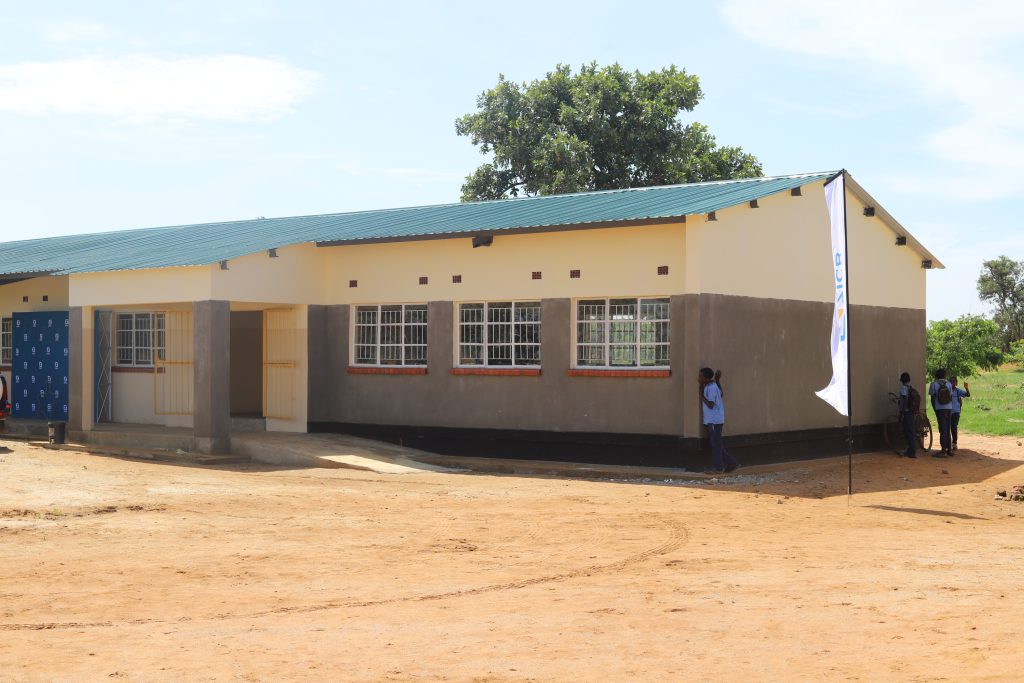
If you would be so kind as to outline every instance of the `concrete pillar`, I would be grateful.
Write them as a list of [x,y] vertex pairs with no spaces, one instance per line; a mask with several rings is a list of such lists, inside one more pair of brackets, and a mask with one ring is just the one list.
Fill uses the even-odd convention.
[[[448,379],[450,370],[453,366],[454,303],[450,301],[432,301],[428,303],[427,361],[428,372],[440,381]],[[432,380],[430,384],[438,384]]]
[[69,312],[68,357],[69,387],[68,399],[69,418],[68,427],[69,431],[81,431],[83,427],[83,415],[84,403],[83,398],[85,386],[83,374],[83,353],[85,349],[83,327],[83,312],[82,307],[70,307]]
[[226,453],[230,451],[230,306],[228,301],[201,301],[193,303],[194,354],[194,400],[193,417],[195,448],[200,453]]

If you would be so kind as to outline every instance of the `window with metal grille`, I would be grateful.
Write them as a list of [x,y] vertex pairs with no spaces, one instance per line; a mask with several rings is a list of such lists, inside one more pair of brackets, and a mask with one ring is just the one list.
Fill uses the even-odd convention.
[[458,366],[540,366],[541,318],[541,302],[488,302],[484,303],[463,303],[459,305],[459,339]]
[[577,300],[576,305],[576,367],[623,368],[633,367],[664,368],[670,367],[670,327],[669,298],[614,298]]
[[117,349],[116,364],[123,366],[153,366],[155,351],[157,360],[165,360],[165,348],[166,326],[164,313],[123,313],[117,315]]
[[427,365],[427,306],[423,304],[373,305],[356,307],[353,359],[355,364],[364,365]]
[[0,322],[0,365],[10,366],[12,362],[12,345],[13,340],[12,329],[12,318],[3,318]]

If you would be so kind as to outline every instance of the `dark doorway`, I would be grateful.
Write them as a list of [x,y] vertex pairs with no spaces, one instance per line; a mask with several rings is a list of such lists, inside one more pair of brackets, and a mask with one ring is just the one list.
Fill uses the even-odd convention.
[[263,418],[263,315],[262,311],[231,311],[230,349],[230,412],[233,417]]

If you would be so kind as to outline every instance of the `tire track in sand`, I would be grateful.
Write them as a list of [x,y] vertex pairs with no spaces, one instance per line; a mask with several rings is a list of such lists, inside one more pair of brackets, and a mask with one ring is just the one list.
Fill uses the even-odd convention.
[[662,515],[661,520],[669,530],[669,538],[661,544],[611,563],[594,564],[559,573],[460,590],[369,600],[329,601],[317,604],[293,606],[243,613],[223,613],[204,617],[148,618],[93,622],[51,622],[0,624],[0,631],[65,630],[155,624],[167,624],[254,618],[309,613],[340,609],[383,606],[391,604],[438,601],[456,598],[521,589],[543,584],[561,582],[598,573],[615,573],[658,556],[669,554],[682,547],[688,540],[688,530],[681,521]]

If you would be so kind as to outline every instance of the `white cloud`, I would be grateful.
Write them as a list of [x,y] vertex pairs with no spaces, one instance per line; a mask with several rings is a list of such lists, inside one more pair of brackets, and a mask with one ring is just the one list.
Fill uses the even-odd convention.
[[[848,60],[855,66],[896,80],[900,87],[924,96],[930,104],[940,106],[952,123],[926,134],[926,147],[938,159],[956,164],[970,164],[988,180],[997,180],[1000,174],[1013,171],[1024,172],[1024,82],[1019,46],[1024,37],[1024,4],[1013,0],[984,0],[970,3],[917,0],[867,0],[858,4],[833,0],[784,0],[768,3],[757,0],[727,0],[722,7],[722,15],[735,30],[753,41],[781,50],[818,57]],[[1019,188],[1005,188],[1010,195],[1022,192]]]
[[219,121],[268,121],[291,112],[299,102],[309,95],[320,77],[317,73],[297,68],[281,61],[237,55],[203,57],[161,58],[143,55],[133,55],[114,59],[92,58],[0,65],[0,111],[29,116],[53,114],[85,114],[137,121],[148,121],[167,118]]
[[104,24],[93,20],[78,20],[57,23],[46,26],[44,30],[45,35],[50,41],[58,43],[89,42],[107,41],[112,39],[118,34]]

